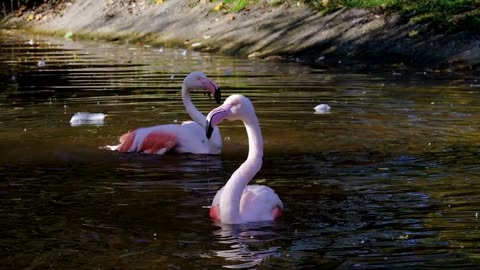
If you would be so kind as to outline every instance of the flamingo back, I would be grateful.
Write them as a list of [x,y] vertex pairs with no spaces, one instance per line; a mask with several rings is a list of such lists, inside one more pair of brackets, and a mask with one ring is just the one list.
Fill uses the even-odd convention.
[[283,210],[283,204],[274,190],[267,186],[261,185],[248,185],[243,192],[240,203],[240,214],[245,222],[266,221],[273,220],[281,215],[281,211]]
[[[240,202],[240,215],[243,222],[271,221],[281,216],[284,206],[277,194],[270,187],[262,185],[248,185],[243,191]],[[220,206],[219,208],[220,199],[223,193],[223,187],[216,194],[212,203],[212,207],[210,211],[210,217],[216,220],[220,220]]]

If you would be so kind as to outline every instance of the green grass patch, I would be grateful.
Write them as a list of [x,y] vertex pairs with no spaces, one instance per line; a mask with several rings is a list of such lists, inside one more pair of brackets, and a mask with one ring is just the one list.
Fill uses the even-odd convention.
[[259,3],[265,3],[266,1],[272,6],[279,6],[283,4],[295,5],[299,3],[308,5],[323,14],[328,14],[342,8],[371,8],[377,11],[397,13],[407,20],[414,23],[428,23],[437,28],[448,31],[454,31],[463,29],[467,29],[480,32],[480,0],[267,0],[216,0],[223,3],[227,10],[231,12],[237,12],[242,10],[249,6],[253,6]]
[[241,10],[245,8],[250,1],[246,0],[239,0],[234,2],[236,3],[232,6],[231,10],[234,12],[240,11]]
[[341,7],[354,8],[376,8],[388,12],[395,12],[414,23],[430,23],[434,26],[446,30],[451,30],[468,29],[480,32],[480,1],[478,0],[384,0],[306,0],[303,2],[322,12],[328,13],[326,11]]
[[246,8],[248,4],[249,5],[252,5],[256,3],[258,1],[248,0],[222,0],[223,4],[228,7],[229,11],[233,12],[237,12],[242,10]]

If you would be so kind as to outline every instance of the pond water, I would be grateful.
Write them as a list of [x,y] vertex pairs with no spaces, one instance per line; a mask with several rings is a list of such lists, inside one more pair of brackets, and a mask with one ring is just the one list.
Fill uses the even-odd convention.
[[[233,58],[170,48],[71,41],[3,32],[0,39],[0,269],[216,269],[224,267],[238,269],[337,269],[474,268],[480,266],[480,83],[473,77],[429,71],[379,71],[373,74],[353,72],[348,69],[324,69],[297,64]],[[224,148],[222,155],[152,155],[111,152],[100,147],[115,143],[123,132],[139,127],[188,120],[179,92],[184,76],[194,70],[201,70],[219,83],[224,98],[233,93],[243,93],[253,101],[260,121],[265,143],[264,165],[255,181],[274,188],[286,206],[284,215],[279,221],[231,226],[215,224],[209,219],[207,207],[216,193],[247,155],[246,133],[240,122],[227,122],[221,125]],[[104,124],[71,126],[69,121],[75,112],[107,113]],[[193,92],[191,97],[198,108],[206,113],[217,105],[205,95]],[[315,114],[313,108],[322,102],[331,106],[331,113]]]

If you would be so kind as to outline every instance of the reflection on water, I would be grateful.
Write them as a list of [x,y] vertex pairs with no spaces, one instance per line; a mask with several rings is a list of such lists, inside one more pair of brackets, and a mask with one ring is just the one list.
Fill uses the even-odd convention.
[[[2,32],[0,40],[0,214],[0,269],[194,269],[238,268],[247,269],[390,269],[475,268],[479,267],[480,159],[480,101],[475,77],[426,71],[402,71],[402,76],[393,76],[391,70],[369,74],[302,66],[295,63],[278,63],[218,56],[172,48],[75,42]],[[207,209],[216,192],[245,158],[247,150],[244,126],[234,122],[221,126],[225,152],[220,156],[156,156],[110,152],[99,147],[116,143],[121,133],[138,127],[189,120],[180,99],[180,86],[184,76],[193,70],[201,70],[219,83],[224,95],[243,93],[254,102],[261,125],[265,143],[264,165],[255,181],[275,188],[285,205],[285,214],[279,222],[228,226],[211,223]],[[106,114],[102,124],[71,125],[70,121],[77,112]],[[192,101],[205,113],[217,105],[206,96],[192,92]],[[329,104],[329,113],[319,114],[313,108],[320,104]]]
[[[226,245],[225,250],[215,250],[214,255],[224,258],[228,263],[222,267],[234,269],[254,268],[260,266],[262,262],[273,256],[280,255],[280,246],[271,246],[271,242],[279,237],[272,232],[270,227],[275,224],[264,224],[258,223],[256,224],[230,225],[220,224],[217,225],[221,228],[213,232],[217,239],[217,242],[222,245]],[[231,262],[234,264],[227,264]]]

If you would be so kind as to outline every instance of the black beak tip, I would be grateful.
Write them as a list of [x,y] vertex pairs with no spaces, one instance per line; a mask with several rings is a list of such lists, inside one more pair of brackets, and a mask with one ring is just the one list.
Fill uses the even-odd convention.
[[217,104],[220,104],[221,102],[221,93],[220,88],[217,88],[214,94],[215,102],[216,100]]
[[213,127],[211,126],[210,121],[207,120],[206,125],[206,135],[207,139],[210,139],[212,135],[213,131]]

